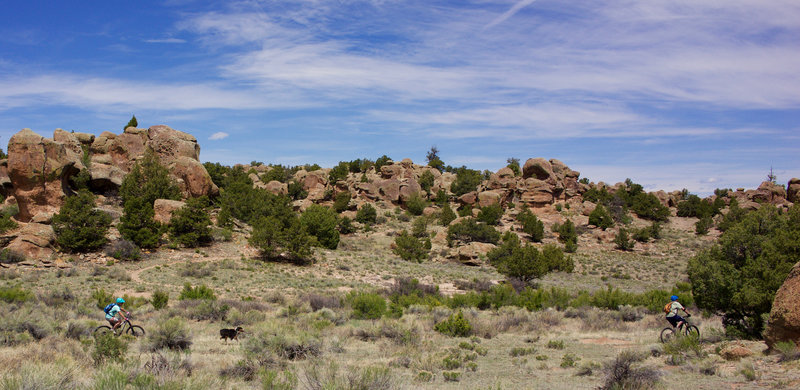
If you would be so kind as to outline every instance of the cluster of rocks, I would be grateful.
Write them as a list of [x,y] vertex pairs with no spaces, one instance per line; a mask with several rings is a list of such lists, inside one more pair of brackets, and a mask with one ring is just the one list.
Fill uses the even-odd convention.
[[129,127],[120,135],[105,131],[97,137],[91,134],[68,132],[56,128],[52,138],[46,138],[26,128],[11,137],[8,146],[8,158],[0,162],[0,190],[6,198],[6,205],[15,204],[19,211],[15,218],[22,226],[4,239],[8,242],[6,248],[36,259],[48,259],[53,253],[54,234],[49,224],[53,214],[58,212],[66,196],[74,192],[70,184],[72,178],[84,169],[90,174],[89,186],[93,191],[101,193],[115,193],[134,164],[143,157],[148,149],[153,151],[181,188],[184,197],[218,194],[218,189],[199,160],[200,147],[195,137],[163,125],[142,129]]

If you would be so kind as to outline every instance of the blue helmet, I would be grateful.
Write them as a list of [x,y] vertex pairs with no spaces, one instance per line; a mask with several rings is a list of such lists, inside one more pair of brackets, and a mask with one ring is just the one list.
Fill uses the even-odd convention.
[[672,295],[671,297],[671,301],[677,301],[679,299],[677,295]]
[[125,302],[126,301],[122,298],[117,298],[116,301],[117,304],[124,304]]

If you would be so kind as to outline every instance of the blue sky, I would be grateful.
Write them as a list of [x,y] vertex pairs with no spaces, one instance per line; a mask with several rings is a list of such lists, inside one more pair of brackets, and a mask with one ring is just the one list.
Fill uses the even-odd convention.
[[496,171],[510,158],[557,158],[593,181],[617,182],[629,178],[651,190],[685,188],[704,195],[716,188],[757,187],[772,167],[781,184],[800,173],[800,2],[779,0],[565,1],[467,1],[318,0],[205,2],[186,0],[159,1],[5,2],[0,13],[0,144],[25,127],[49,137],[55,128],[96,133],[108,130],[118,134],[133,113],[143,128],[161,123],[192,134],[200,140],[202,161],[335,165],[337,161],[388,156],[423,163],[425,154],[434,144],[446,164]]

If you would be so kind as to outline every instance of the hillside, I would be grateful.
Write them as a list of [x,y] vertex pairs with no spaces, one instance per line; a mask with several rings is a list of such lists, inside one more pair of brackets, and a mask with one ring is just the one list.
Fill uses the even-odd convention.
[[[199,147],[193,137],[165,126],[92,136],[58,131],[51,140],[23,131],[10,141],[8,160],[0,163],[7,208],[20,210],[13,218],[18,226],[3,233],[6,252],[0,273],[1,372],[3,388],[186,388],[338,388],[361,389],[422,388],[440,389],[595,388],[625,381],[633,388],[692,386],[700,388],[793,388],[800,385],[798,361],[779,362],[785,355],[766,355],[763,341],[725,339],[720,317],[689,307],[702,338],[687,342],[659,343],[659,332],[668,325],[660,310],[673,292],[689,305],[692,301],[686,270],[689,259],[714,244],[721,233],[716,227],[734,199],[742,209],[756,209],[770,203],[786,211],[797,198],[799,180],[793,179],[785,188],[767,181],[754,190],[725,191],[695,204],[684,191],[645,193],[634,182],[592,183],[556,159],[531,158],[515,172],[511,167],[480,175],[473,188],[453,186],[465,169],[442,172],[407,160],[333,167],[274,167],[258,164],[224,167],[198,163]],[[139,260],[117,255],[108,249],[119,242],[123,204],[118,192],[125,176],[149,149],[156,152],[186,198],[205,196],[219,200],[207,207],[213,241],[190,249],[176,244],[165,234],[156,248],[144,250]],[[289,208],[300,216],[317,205],[341,209],[336,220],[352,219],[351,229],[338,228],[336,249],[316,246],[302,266],[282,248],[276,256],[265,256],[250,240],[258,226],[226,214],[236,187],[228,179],[239,174],[257,194],[292,195]],[[448,238],[448,229],[499,205],[500,215],[492,230],[512,234],[538,251],[553,247],[573,262],[571,272],[555,270],[525,282],[509,277],[490,260],[490,251],[503,245]],[[95,209],[111,216],[110,245],[100,250],[73,253],[57,246],[52,217],[77,188],[76,177],[84,171],[90,175],[86,185],[97,197]],[[144,326],[148,337],[120,338],[127,349],[114,360],[114,349],[92,337],[91,330],[104,323],[100,307],[116,296],[124,296],[135,323]],[[403,260],[398,254],[398,238],[424,225],[419,242],[431,241],[421,261]],[[652,231],[655,219],[660,219],[658,237],[642,237],[623,250],[616,241],[621,229],[632,234]],[[461,313],[472,329],[453,337],[438,326]],[[156,200],[156,218],[168,222],[183,202]],[[608,207],[612,225],[605,229],[589,222],[598,205]],[[567,254],[562,227],[568,220],[575,226],[577,250]],[[529,211],[542,223],[541,240],[528,233],[522,214]],[[219,340],[219,328],[244,327],[240,342]],[[696,207],[717,210],[706,233],[697,234],[703,215]],[[202,286],[211,290],[215,299],[188,299],[188,288]],[[375,222],[356,221],[366,204],[376,208]],[[444,225],[439,217],[446,207],[461,215]],[[168,294],[168,304],[163,309],[154,305],[156,292]],[[613,382],[614,368],[631,368],[628,376]],[[667,210],[661,218],[650,214],[652,210]],[[44,154],[29,145],[43,145]]]

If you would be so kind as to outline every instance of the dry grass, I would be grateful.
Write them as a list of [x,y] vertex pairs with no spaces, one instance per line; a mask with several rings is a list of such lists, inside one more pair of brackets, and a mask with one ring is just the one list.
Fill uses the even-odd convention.
[[[666,325],[661,315],[644,315],[633,308],[618,312],[587,308],[530,312],[524,309],[505,307],[499,310],[463,309],[473,328],[471,337],[446,337],[432,328],[454,312],[446,307],[410,306],[399,319],[355,320],[344,297],[351,290],[404,292],[411,278],[418,278],[420,288],[432,293],[437,285],[447,295],[461,288],[483,291],[502,278],[491,266],[467,267],[444,260],[439,254],[447,248],[434,243],[435,260],[419,264],[402,261],[389,251],[393,231],[411,227],[391,213],[388,223],[376,226],[372,232],[343,236],[339,251],[318,250],[318,263],[305,267],[254,260],[255,251],[246,244],[246,237],[237,231],[230,241],[219,242],[200,251],[163,249],[144,256],[141,261],[105,265],[74,260],[72,270],[56,272],[31,269],[2,270],[0,286],[23,286],[48,303],[0,304],[0,337],[14,337],[14,343],[0,344],[0,388],[42,388],[91,389],[126,381],[152,382],[144,388],[263,388],[313,388],[484,389],[544,388],[549,389],[593,389],[609,384],[603,366],[613,364],[623,351],[645,352],[657,345],[658,331]],[[561,286],[571,291],[604,289],[607,282],[628,292],[670,287],[682,279],[687,259],[708,242],[677,226],[665,226],[665,239],[626,253],[608,250],[613,244],[598,244],[583,236],[576,256],[576,274],[552,273],[539,282],[540,286]],[[157,312],[148,304],[129,308],[135,314],[134,321],[154,333],[167,317],[180,317],[185,323],[189,350],[183,353],[162,349],[149,353],[147,339],[131,340],[125,362],[93,367],[90,356],[93,340],[86,332],[103,323],[101,312],[90,299],[91,291],[102,288],[115,296],[126,294],[145,298],[158,289],[170,293],[168,308]],[[702,354],[670,379],[679,387],[715,388],[724,387],[752,388],[780,382],[790,386],[800,374],[796,361],[777,363],[778,357],[755,355],[748,363],[757,371],[752,382],[737,368]],[[209,286],[220,299],[214,303],[176,300],[185,281]],[[246,331],[239,342],[222,342],[218,329],[242,325]],[[632,363],[630,367],[670,370],[663,355]],[[700,332],[705,335],[720,327],[719,318],[704,319]],[[720,339],[703,339],[702,350],[712,354]],[[435,234],[444,228],[429,226]]]

